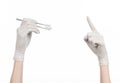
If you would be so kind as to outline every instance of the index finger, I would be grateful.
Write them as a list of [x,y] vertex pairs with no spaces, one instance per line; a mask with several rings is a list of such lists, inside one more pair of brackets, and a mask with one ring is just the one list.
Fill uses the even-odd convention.
[[[34,23],[42,26],[36,26],[43,29],[50,30],[52,29],[50,25],[46,24],[43,24],[41,23],[36,22]],[[16,20],[24,22],[23,21],[25,20],[23,19],[16,18]],[[27,18],[27,20],[33,20],[28,18]],[[33,21],[35,21],[34,19]]]
[[87,20],[90,27],[93,32],[97,32],[96,28],[94,26],[91,21],[89,17],[87,15]]

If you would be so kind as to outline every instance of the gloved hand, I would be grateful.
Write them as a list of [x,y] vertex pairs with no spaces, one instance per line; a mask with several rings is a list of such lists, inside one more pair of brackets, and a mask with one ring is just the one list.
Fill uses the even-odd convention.
[[37,28],[36,21],[28,18],[24,18],[21,24],[21,25],[17,30],[17,34],[16,47],[15,51],[14,60],[21,61],[25,60],[24,59],[24,54],[26,50],[26,49],[28,46],[30,42],[32,36],[32,32],[35,32],[33,33],[39,34],[40,32]]
[[87,20],[90,27],[92,31],[93,32],[90,32],[86,35],[84,39],[87,44],[92,51],[97,55],[98,59],[100,65],[108,65],[108,58],[107,53],[104,42],[103,36],[101,35],[100,34],[95,28],[91,22],[88,16],[87,19]]

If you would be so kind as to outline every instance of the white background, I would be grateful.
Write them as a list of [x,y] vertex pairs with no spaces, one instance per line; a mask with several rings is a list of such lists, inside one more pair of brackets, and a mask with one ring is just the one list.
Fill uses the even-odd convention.
[[114,83],[120,83],[120,64],[119,66],[120,60],[120,47],[119,49],[120,43],[120,8],[120,4],[119,0],[1,0],[0,3],[0,83],[9,83],[10,77],[12,72],[13,64],[13,59],[15,47],[16,37],[16,30],[19,26],[21,22],[14,20],[17,18],[31,18],[36,20],[42,23],[51,24],[53,29],[50,31],[40,29],[41,33],[38,35],[34,34],[31,42],[26,52],[24,64],[24,83],[99,83],[99,67],[98,63],[97,58],[91,51],[87,46],[83,39],[87,32],[91,31],[88,25],[86,20],[86,16],[90,16],[92,21],[100,33],[104,36],[109,56],[111,81]]

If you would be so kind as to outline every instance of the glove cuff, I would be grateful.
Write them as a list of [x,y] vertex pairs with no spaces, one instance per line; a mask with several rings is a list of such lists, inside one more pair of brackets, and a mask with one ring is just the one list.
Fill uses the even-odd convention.
[[105,56],[106,57],[98,58],[100,66],[101,65],[109,65],[109,61],[107,55]]
[[17,61],[24,61],[24,53],[21,53],[17,51],[16,50],[13,58],[13,59]]

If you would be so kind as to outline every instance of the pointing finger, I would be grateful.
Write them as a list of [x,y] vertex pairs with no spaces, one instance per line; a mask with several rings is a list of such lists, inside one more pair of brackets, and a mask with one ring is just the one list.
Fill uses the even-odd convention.
[[90,27],[93,32],[97,32],[96,28],[94,26],[91,21],[89,17],[87,15],[87,20]]

